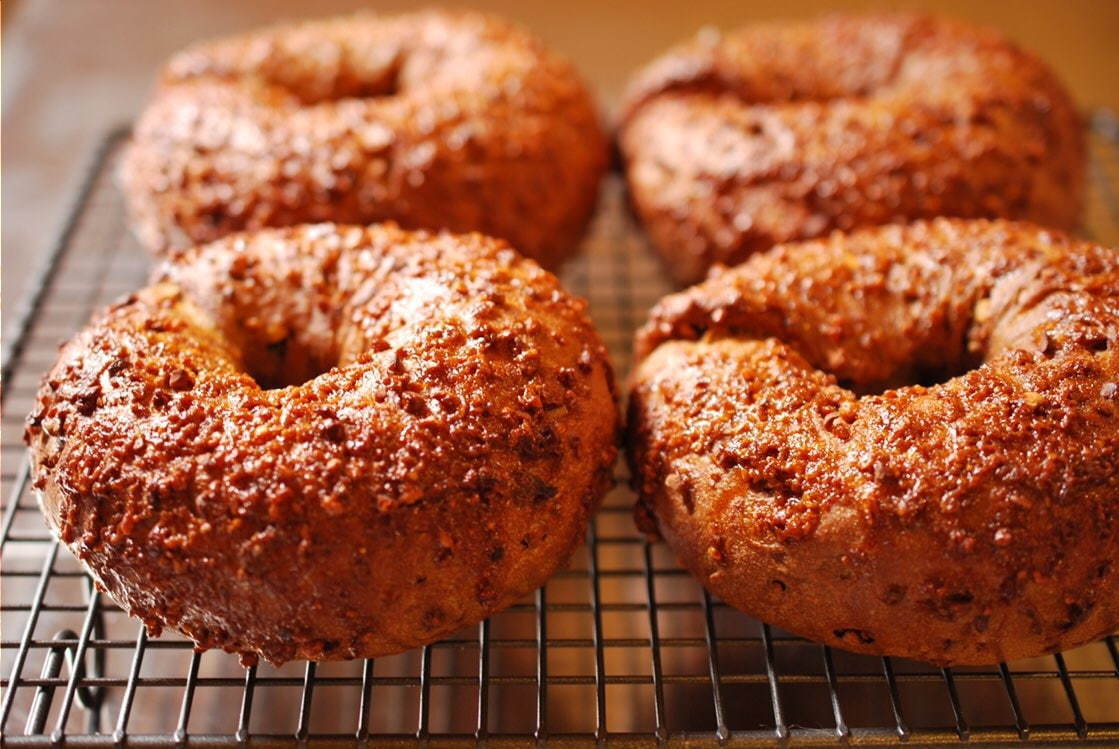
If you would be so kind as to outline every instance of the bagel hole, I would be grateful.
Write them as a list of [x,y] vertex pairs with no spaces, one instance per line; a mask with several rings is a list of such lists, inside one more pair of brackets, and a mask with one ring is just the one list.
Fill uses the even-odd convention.
[[328,100],[385,98],[399,94],[399,67],[394,65],[380,76],[371,80],[342,80],[337,83]]
[[[835,368],[828,365],[828,354],[831,349],[825,347],[821,353],[799,346],[796,340],[774,338],[804,358],[811,367],[834,376],[839,386],[860,396],[881,395],[889,391],[910,386],[930,387],[946,383],[955,378],[977,369],[993,354],[989,345],[980,350],[970,350],[965,335],[956,339],[939,336],[930,340],[906,357],[890,356],[888,362],[891,366],[884,372],[879,367],[870,367],[874,374],[882,375],[880,379],[858,378],[849,376],[867,368],[858,363],[867,361],[873,357],[869,352],[859,352],[853,357],[857,365],[854,373],[842,367],[851,363],[847,361]],[[733,325],[723,328],[699,324],[690,326],[677,335],[680,340],[714,340],[725,337],[759,342],[763,337],[750,327]]]
[[887,380],[874,382],[861,382],[843,378],[838,379],[839,385],[861,396],[872,395],[880,395],[890,390],[910,386],[932,387],[944,383],[979,367],[983,363],[981,358],[962,362],[955,366],[947,365],[915,365],[909,370],[899,373]]
[[357,71],[347,70],[341,71],[327,86],[317,85],[315,81],[308,82],[292,81],[285,86],[305,106],[312,106],[324,103],[349,99],[366,99],[385,98],[397,95],[401,90],[402,61],[399,54],[378,69],[370,71]]
[[289,335],[277,341],[248,341],[242,349],[242,363],[247,374],[264,390],[274,390],[304,384],[328,372],[338,364],[338,355],[330,350],[316,350],[294,335]]

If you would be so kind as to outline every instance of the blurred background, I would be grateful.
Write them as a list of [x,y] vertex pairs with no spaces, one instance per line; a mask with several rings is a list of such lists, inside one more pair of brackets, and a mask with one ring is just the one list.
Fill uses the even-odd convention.
[[[417,4],[383,0],[318,0],[312,3],[285,0],[6,0],[2,5],[2,162],[2,310],[6,331],[35,271],[57,234],[95,146],[110,127],[133,119],[148,97],[156,69],[172,52],[197,39],[243,31],[281,20],[348,12],[361,8],[404,10]],[[1119,31],[1119,0],[925,0],[885,2],[870,0],[581,0],[538,2],[518,0],[476,0],[462,4],[503,14],[530,27],[556,49],[572,58],[598,93],[608,113],[631,71],[671,44],[707,24],[727,28],[757,19],[814,15],[828,10],[919,9],[954,15],[998,28],[1044,57],[1057,70],[1081,106],[1119,108],[1119,56],[1114,53]]]

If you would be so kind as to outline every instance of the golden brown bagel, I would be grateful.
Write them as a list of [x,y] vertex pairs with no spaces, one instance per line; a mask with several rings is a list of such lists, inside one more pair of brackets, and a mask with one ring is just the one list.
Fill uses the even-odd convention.
[[499,610],[542,584],[569,557],[610,480],[615,451],[617,413],[609,363],[581,302],[566,294],[554,277],[495,239],[378,228],[314,225],[230,237],[184,253],[158,270],[152,285],[109,309],[61,349],[60,359],[44,380],[24,437],[31,446],[35,486],[52,529],[118,602],[154,630],[174,626],[203,646],[282,661],[379,656],[428,643]]
[[636,338],[639,357],[630,402],[630,456],[642,512],[700,581],[731,605],[795,633],[848,650],[913,658],[937,664],[987,664],[1075,647],[1119,628],[1119,253],[1023,224],[945,219],[906,227],[890,226],[775,248],[707,282],[661,300]]
[[430,11],[394,16],[368,14],[269,29],[193,47],[172,58],[163,71],[156,97],[140,119],[120,171],[137,235],[152,251],[186,247],[241,230],[319,221],[362,224],[391,219],[407,227],[475,231],[503,238],[551,269],[573,253],[594,206],[608,151],[592,99],[572,67],[526,32],[497,18],[469,12]]
[[1059,228],[1075,229],[1083,201],[1085,146],[1075,107],[1052,73],[1039,60],[993,32],[941,19],[900,15],[828,17],[817,21],[760,24],[720,35],[707,31],[656,60],[637,75],[628,90],[618,137],[632,202],[671,274],[681,283],[698,282],[713,263],[732,265],[776,243],[824,235],[832,230],[942,216],[1024,219]]

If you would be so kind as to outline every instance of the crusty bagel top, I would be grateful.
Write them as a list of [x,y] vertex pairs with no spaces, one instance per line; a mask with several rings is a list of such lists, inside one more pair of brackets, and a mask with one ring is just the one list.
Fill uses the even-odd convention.
[[567,294],[554,277],[501,242],[476,235],[431,234],[394,228],[314,225],[230,237],[183,253],[160,267],[151,286],[106,311],[63,348],[58,362],[44,380],[26,434],[45,511],[59,535],[125,605],[151,623],[178,625],[203,645],[265,655],[272,660],[395,652],[481,618],[540,584],[570,553],[611,475],[618,427],[609,362],[581,302]]
[[660,300],[635,338],[637,354],[642,359],[667,340],[729,337],[776,338],[845,385],[860,391],[873,391],[923,381],[948,378],[1016,349],[1051,355],[1066,344],[1074,349],[1114,342],[1119,286],[1119,251],[1069,239],[1065,235],[1026,224],[1002,221],[944,219],[874,228],[814,241],[779,246],[690,288]]
[[[161,85],[223,81],[249,87],[264,86],[273,97],[293,96],[303,105],[335,103],[348,99],[376,99],[372,102],[350,102],[350,106],[375,106],[379,108],[412,108],[423,105],[429,118],[437,115],[438,97],[450,97],[441,104],[447,109],[467,108],[473,110],[502,103],[550,107],[554,95],[580,96],[581,89],[569,63],[548,51],[538,39],[510,23],[490,15],[468,11],[428,10],[410,14],[384,15],[367,12],[344,17],[274,27],[194,45],[172,57],[161,73]],[[322,118],[330,109],[302,115]]]
[[1118,621],[1119,537],[1119,252],[1023,224],[942,219],[781,246],[658,304],[636,339],[639,356],[630,399],[630,457],[641,500],[638,518],[665,536],[685,565],[726,602],[792,632],[862,652],[907,656],[935,663],[990,663],[1073,647],[1112,632]]
[[619,139],[636,205],[677,279],[695,283],[712,263],[737,264],[751,253],[782,242],[819,236],[831,230],[941,216],[1023,219],[1064,229],[1074,229],[1083,200],[1084,137],[1075,107],[1055,76],[1041,61],[995,32],[944,19],[909,15],[836,15],[809,21],[761,23],[721,34],[708,30],[661,56],[636,75],[624,98]]
[[[306,467],[258,477],[246,491],[263,501],[275,494],[312,500],[290,504],[292,511],[330,505],[336,499],[381,509],[470,490],[488,472],[510,471],[510,492],[533,479],[521,461],[563,454],[557,444],[564,421],[584,412],[587,397],[600,397],[610,378],[605,349],[586,316],[585,303],[565,293],[554,277],[501,243],[476,235],[427,234],[382,227],[317,225],[234,236],[184,253],[156,269],[156,283],[112,308],[64,347],[29,421],[28,435],[57,443],[41,460],[44,468],[64,459],[72,470],[64,493],[77,496],[126,474],[144,485],[169,480],[167,458],[201,449],[226,450],[231,472],[214,479],[228,490],[253,461],[233,458],[260,445],[278,461],[311,461]],[[119,429],[121,461],[88,450],[79,432],[104,433]],[[593,440],[613,444],[612,413],[597,418],[607,428]],[[132,442],[139,423],[154,442],[138,447]],[[328,458],[355,447],[346,462],[336,465]],[[354,418],[355,442],[346,441],[347,419]],[[146,472],[138,450],[160,465]],[[183,428],[183,422],[208,425],[210,432]],[[286,451],[295,443],[306,444],[308,453]],[[366,483],[370,475],[383,477],[380,486]]]
[[[720,457],[705,451],[718,442],[730,463],[772,475],[762,483],[793,477],[800,487],[793,503],[758,503],[780,516],[786,511],[802,514],[794,535],[810,535],[823,512],[855,502],[868,514],[884,518],[930,510],[932,529],[969,530],[965,516],[934,511],[945,498],[977,491],[993,472],[1018,470],[1018,462],[999,468],[1012,454],[1031,461],[1064,454],[1049,472],[1021,476],[1021,492],[1062,496],[1069,492],[1107,493],[1097,481],[1114,482],[1119,446],[1119,252],[1019,223],[940,219],[906,226],[889,226],[774,248],[712,279],[660,301],[637,336],[638,368],[633,375],[645,421],[666,452],[644,448],[652,464],[640,474],[650,496],[664,477],[658,473],[693,452],[718,468]],[[986,519],[1015,510],[1015,483],[988,488],[1003,499],[979,504]],[[702,362],[746,346],[758,369],[710,366],[706,377]],[[781,403],[768,403],[755,389],[773,386]],[[776,448],[775,458],[756,462],[744,456],[763,453]],[[893,475],[894,483],[879,481],[866,467]],[[814,478],[798,475],[811,468]]]
[[831,14],[815,20],[761,22],[723,33],[713,29],[703,29],[692,39],[674,47],[641,70],[627,88],[622,109],[623,121],[658,95],[679,92],[731,93],[745,104],[772,105],[818,102],[884,103],[894,99],[908,99],[927,106],[954,105],[976,96],[1013,98],[1033,92],[1039,112],[1047,108],[1054,93],[1065,99],[1050,70],[1035,56],[1020,49],[999,32],[940,17],[898,13],[857,15]]
[[433,10],[397,15],[358,14],[348,17],[281,26],[196,45],[173,57],[162,72],[156,96],[139,121],[121,170],[140,237],[152,250],[190,246],[238,230],[320,221],[365,223],[390,219],[408,227],[476,231],[505,239],[551,268],[572,253],[591,212],[608,153],[592,99],[573,67],[524,30],[495,17],[474,12]]

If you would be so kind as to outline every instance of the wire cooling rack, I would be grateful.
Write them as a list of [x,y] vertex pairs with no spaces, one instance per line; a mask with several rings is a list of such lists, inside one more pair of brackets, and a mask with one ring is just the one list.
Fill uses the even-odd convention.
[[[108,137],[93,165],[84,189],[4,352],[3,419],[2,611],[0,741],[15,746],[191,745],[324,743],[410,745],[524,744],[701,745],[952,743],[1008,744],[1026,740],[1119,744],[1119,652],[1115,637],[1055,656],[983,668],[939,669],[898,659],[858,656],[812,644],[748,618],[710,597],[678,566],[662,543],[650,543],[636,531],[630,516],[632,497],[621,475],[570,566],[539,591],[482,624],[420,650],[375,660],[242,668],[235,657],[219,652],[198,653],[173,632],[154,639],[93,587],[74,559],[50,537],[30,492],[21,432],[40,375],[52,364],[57,345],[101,306],[143,284],[149,260],[129,236],[112,172],[124,132]],[[629,371],[631,333],[652,303],[670,288],[624,209],[621,185],[611,180],[584,254],[565,270],[566,286],[586,298],[622,377]],[[1111,114],[1097,113],[1091,120],[1092,188],[1085,233],[1119,246],[1119,124]]]

